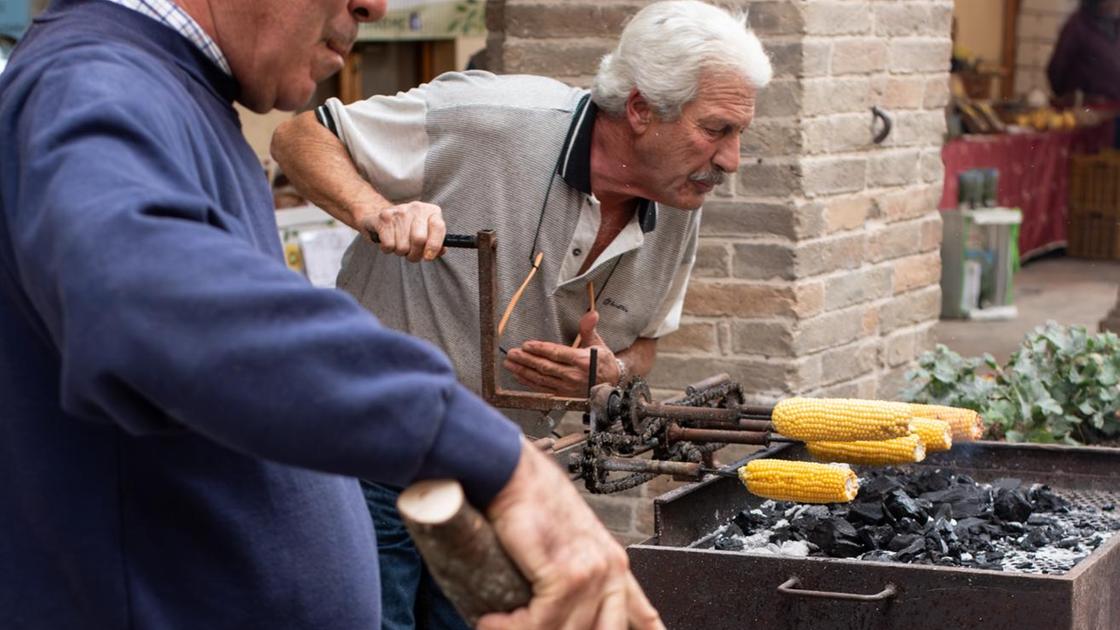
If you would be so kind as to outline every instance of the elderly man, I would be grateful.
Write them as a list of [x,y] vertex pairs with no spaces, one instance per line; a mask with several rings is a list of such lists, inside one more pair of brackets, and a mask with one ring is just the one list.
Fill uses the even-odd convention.
[[[473,260],[458,253],[440,257],[443,234],[497,230],[499,302],[506,305],[539,258],[539,270],[512,313],[500,343],[506,349],[504,386],[577,396],[585,392],[591,346],[598,348],[600,382],[616,383],[630,374],[646,375],[652,366],[658,338],[678,328],[687,280],[695,255],[701,204],[706,194],[739,167],[741,134],[751,122],[756,92],[771,78],[770,62],[742,17],[700,2],[661,2],[641,10],[626,27],[614,52],[605,57],[590,93],[546,78],[472,72],[447,74],[426,85],[392,97],[376,97],[346,106],[334,100],[281,126],[273,140],[273,154],[297,187],[311,200],[364,235],[377,234],[381,252],[359,237],[348,251],[338,283],[388,325],[427,338],[448,351],[464,384],[479,388],[477,285]],[[367,494],[379,538],[387,629],[449,624],[447,609],[425,576],[393,509],[396,490],[369,484]],[[589,284],[597,306],[589,313]],[[528,432],[547,430],[530,424]]]
[[529,607],[483,620],[492,627],[661,627],[627,568],[626,558],[556,466],[524,443],[516,427],[459,384],[446,358],[428,344],[383,327],[345,293],[316,290],[283,266],[269,190],[258,161],[241,135],[234,100],[259,112],[302,107],[319,81],[340,69],[359,23],[384,15],[384,0],[59,0],[33,24],[0,79],[0,396],[0,567],[0,616],[4,628],[204,628],[369,629],[379,625],[378,572],[368,515],[355,476],[402,486],[422,478],[456,477],[475,504],[486,509],[500,538],[534,586]]

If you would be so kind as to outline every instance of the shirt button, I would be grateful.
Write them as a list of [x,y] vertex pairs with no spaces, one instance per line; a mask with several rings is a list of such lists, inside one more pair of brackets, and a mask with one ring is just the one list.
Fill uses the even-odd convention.
[[582,254],[582,250],[580,248],[576,248],[572,250],[572,254],[577,257],[581,255]]

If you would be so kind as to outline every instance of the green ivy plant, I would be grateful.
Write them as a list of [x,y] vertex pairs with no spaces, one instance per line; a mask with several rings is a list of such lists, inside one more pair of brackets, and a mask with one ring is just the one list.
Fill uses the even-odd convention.
[[1000,366],[988,353],[980,358],[966,359],[942,345],[920,357],[918,367],[907,374],[909,385],[901,394],[907,401],[965,407],[981,412],[990,438],[1023,441],[1050,443],[1091,444],[1120,437],[1120,387],[1120,337],[1110,332],[1090,333],[1082,326],[1064,326],[1051,322],[1031,332],[1005,366]]
[[457,15],[448,25],[447,29],[449,33],[453,33],[465,35],[485,33],[485,6],[482,0],[465,0],[456,3],[455,8]]

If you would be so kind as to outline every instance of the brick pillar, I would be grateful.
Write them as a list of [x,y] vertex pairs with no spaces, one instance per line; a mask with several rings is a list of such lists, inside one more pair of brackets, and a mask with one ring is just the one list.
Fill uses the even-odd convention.
[[[750,9],[750,22],[772,57],[776,77],[759,97],[755,121],[744,137],[741,169],[705,203],[700,247],[680,331],[662,340],[651,384],[668,391],[718,372],[729,372],[755,401],[771,401],[791,394],[893,398],[915,356],[932,346],[930,330],[938,317],[941,221],[936,209],[943,175],[940,153],[945,127],[943,110],[948,100],[951,0],[891,1],[780,0],[720,3]],[[490,53],[501,71],[548,75],[586,86],[627,16],[649,2],[612,0],[489,0]],[[649,510],[641,509],[627,519],[624,497],[596,497],[596,507],[610,508],[608,523],[627,541],[650,531]],[[872,105],[886,109],[894,117],[894,131],[882,145],[872,144]],[[648,487],[634,496],[651,495]]]
[[1117,301],[1113,308],[1099,324],[1099,329],[1102,331],[1111,331],[1120,334],[1120,292],[1118,290]]
[[1023,0],[1018,18],[1017,41],[1015,65],[1015,93],[1020,95],[1038,89],[1050,94],[1049,82],[1046,74],[1046,68],[1062,27],[1070,15],[1078,8],[1079,0]]

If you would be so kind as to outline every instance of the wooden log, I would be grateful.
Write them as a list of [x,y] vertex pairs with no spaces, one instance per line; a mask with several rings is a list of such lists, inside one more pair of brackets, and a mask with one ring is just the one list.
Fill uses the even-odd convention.
[[474,627],[481,615],[493,612],[508,612],[527,605],[531,597],[531,587],[502,547],[490,523],[467,502],[461,486],[455,480],[431,480],[414,483],[399,495],[397,506],[403,521],[434,579],[462,616]]

